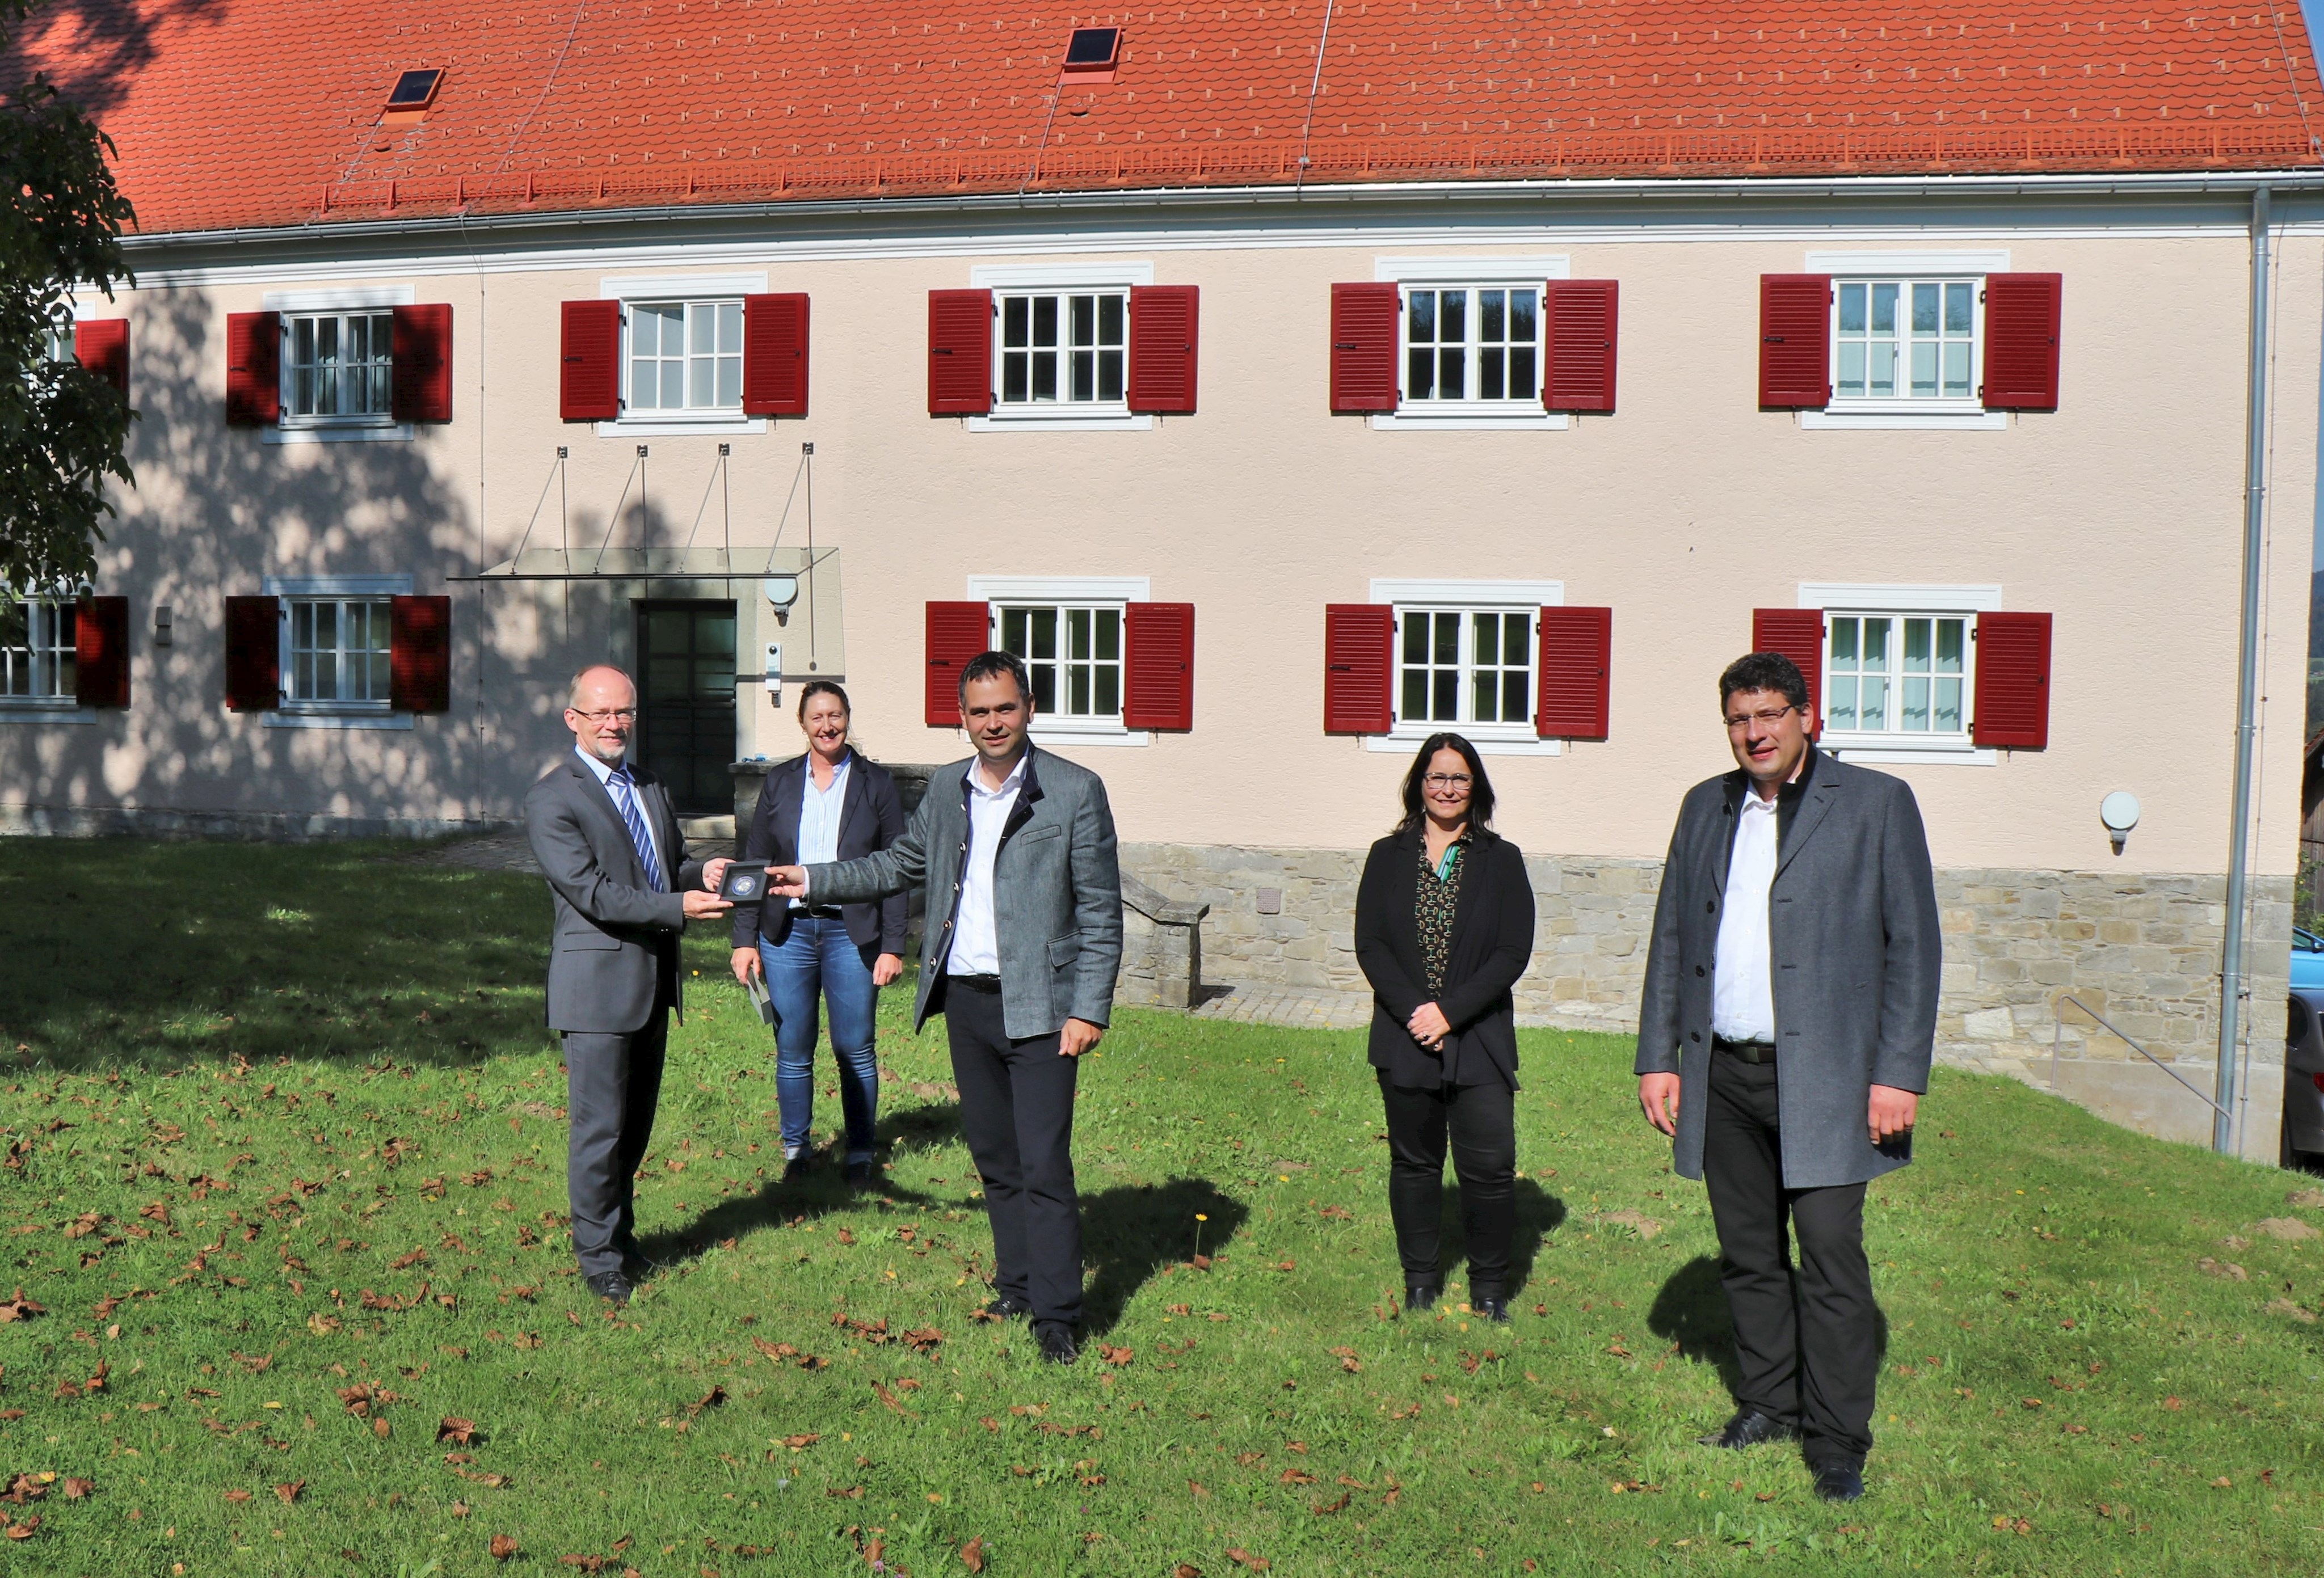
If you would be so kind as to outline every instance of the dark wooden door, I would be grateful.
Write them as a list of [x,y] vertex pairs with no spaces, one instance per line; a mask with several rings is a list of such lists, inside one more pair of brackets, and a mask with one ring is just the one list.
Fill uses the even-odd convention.
[[732,814],[734,793],[730,768],[736,751],[736,610],[733,601],[650,601],[638,604],[639,684],[641,696],[636,749],[639,759],[667,784],[676,812],[682,815]]

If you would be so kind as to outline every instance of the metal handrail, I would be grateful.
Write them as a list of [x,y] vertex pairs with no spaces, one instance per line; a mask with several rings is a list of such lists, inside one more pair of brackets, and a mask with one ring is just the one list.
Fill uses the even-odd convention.
[[[2058,1007],[2070,1004],[2116,1037],[2222,1116],[2232,1118],[2227,1110],[2176,1073],[2172,1068],[2149,1052],[2134,1039],[2113,1025],[2103,1016],[2070,995],[2061,995],[2055,1000]],[[2052,1056],[2050,1073],[2050,1087],[2054,1094],[2057,1089],[2057,1071],[2063,1020],[2053,1012]]]

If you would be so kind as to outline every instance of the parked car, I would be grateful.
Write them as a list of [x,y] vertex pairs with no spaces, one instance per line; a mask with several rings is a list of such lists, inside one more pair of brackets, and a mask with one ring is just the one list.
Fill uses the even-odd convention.
[[2280,1164],[2324,1174],[2324,940],[2296,928],[2291,959],[2292,988],[2289,997]]

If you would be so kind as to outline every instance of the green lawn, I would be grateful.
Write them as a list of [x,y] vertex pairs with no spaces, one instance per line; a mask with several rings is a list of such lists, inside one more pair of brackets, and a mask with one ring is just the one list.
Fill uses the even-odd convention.
[[2324,1210],[2285,1204],[2301,1180],[2136,1137],[2014,1083],[1941,1073],[1925,1108],[1920,1163],[1875,1186],[1868,1228],[1890,1332],[1868,1501],[1828,1509],[1784,1448],[1731,1458],[1690,1444],[1725,1416],[1723,1324],[1707,1208],[1634,1112],[1625,1046],[1611,1037],[1528,1032],[1520,1121],[1523,1287],[1515,1324],[1387,1318],[1397,1286],[1377,1097],[1355,1034],[1239,1028],[1128,1011],[1084,1076],[1079,1144],[1094,1315],[1083,1364],[1044,1368],[1022,1329],[974,1323],[991,1251],[948,1092],[940,1027],[915,1040],[886,995],[882,1127],[893,1152],[884,1197],[775,1184],[773,1052],[706,933],[641,1197],[642,1226],[678,1262],[616,1318],[577,1284],[562,1230],[563,1086],[539,1005],[547,901],[535,880],[412,864],[379,847],[267,848],[12,840],[0,846],[1,1289],[46,1307],[0,1328],[0,1473],[15,1478],[0,1568],[44,1574],[552,1573],[632,1567],[649,1576],[966,1571],[964,1544],[996,1574],[1697,1572],[1735,1568],[2127,1574],[2316,1573],[2324,1550],[2324,1237],[2271,1237],[2262,1221],[2324,1225]]

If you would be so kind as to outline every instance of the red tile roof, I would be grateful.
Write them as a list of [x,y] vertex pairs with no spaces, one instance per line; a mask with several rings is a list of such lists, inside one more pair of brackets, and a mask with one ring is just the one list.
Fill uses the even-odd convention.
[[[2245,170],[2316,166],[2324,96],[2300,11],[2287,0],[2219,8],[2126,0],[1336,0],[1318,79],[1322,0],[1237,0],[1089,13],[970,0],[86,0],[46,8],[26,23],[20,50],[89,104],[119,145],[123,178],[148,232],[293,224],[393,214],[612,207],[859,195],[1287,183],[1311,181],[1628,175]],[[1111,82],[1054,90],[1073,26],[1122,27],[1120,69]],[[443,67],[442,89],[423,121],[383,124],[383,102],[401,70]]]

